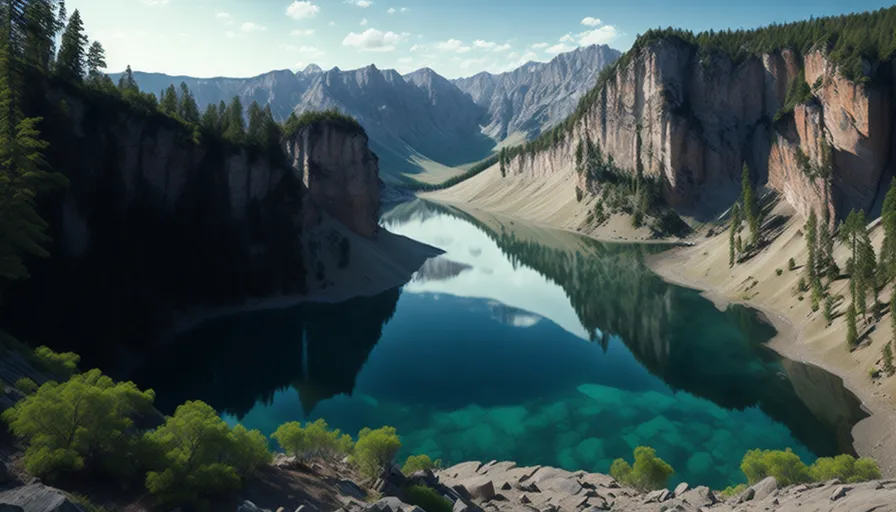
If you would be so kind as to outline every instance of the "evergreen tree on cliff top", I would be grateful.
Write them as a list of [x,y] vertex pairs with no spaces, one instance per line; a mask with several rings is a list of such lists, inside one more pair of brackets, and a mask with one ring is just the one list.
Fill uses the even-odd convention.
[[102,45],[99,41],[94,41],[89,48],[87,56],[87,71],[89,79],[94,80],[98,80],[103,73],[102,70],[104,70],[107,66],[105,59],[105,51]]
[[200,121],[200,116],[199,109],[192,92],[188,87],[186,83],[181,82],[180,87],[180,95],[178,103],[178,115],[185,121],[192,124],[198,124]]
[[75,9],[61,38],[61,42],[57,65],[60,76],[73,81],[79,81],[85,76],[85,62],[88,40],[84,32],[84,26],[79,11]]
[[55,0],[29,0],[24,7],[24,19],[26,32],[24,42],[24,53],[25,61],[30,65],[43,71],[48,71],[55,52],[55,37],[58,27],[56,17],[56,11]]

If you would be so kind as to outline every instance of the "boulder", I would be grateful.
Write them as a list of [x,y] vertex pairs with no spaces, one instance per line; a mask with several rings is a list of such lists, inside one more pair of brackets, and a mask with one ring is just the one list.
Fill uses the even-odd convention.
[[752,486],[754,493],[753,500],[760,500],[775,493],[778,488],[777,481],[774,476],[769,476]]
[[673,493],[675,497],[681,496],[683,494],[688,490],[689,486],[686,482],[681,482],[683,483],[678,484],[674,490]]
[[541,482],[541,489],[550,489],[558,493],[573,496],[579,494],[583,489],[581,484],[573,477],[565,478],[567,477],[557,477]]
[[494,498],[495,494],[495,490],[492,480],[486,477],[473,477],[465,480],[460,483],[461,487],[466,490],[470,497],[483,501],[488,501]]
[[682,493],[687,501],[694,506],[699,507],[711,506],[717,502],[716,496],[714,494],[707,486],[699,486],[695,488]]
[[656,490],[651,492],[647,494],[644,500],[644,503],[652,503],[660,501],[660,497],[665,489],[660,490]]
[[836,487],[832,493],[830,497],[830,501],[835,501],[846,496],[846,495],[852,488],[851,486],[841,485]]
[[419,508],[405,503],[395,497],[385,497],[370,505],[366,510],[369,512],[422,512]]
[[348,496],[356,499],[363,500],[367,497],[367,493],[359,486],[354,482],[350,480],[342,480],[335,484],[341,495]]
[[59,490],[39,483],[35,483],[11,489],[0,493],[0,505],[8,505],[7,510],[17,510],[9,507],[18,507],[27,512],[82,512],[81,508],[72,502]]
[[459,499],[453,503],[452,512],[470,512],[470,508],[463,500]]
[[754,499],[756,491],[752,486],[736,497],[735,502],[738,504],[745,503]]
[[284,469],[297,469],[300,465],[300,463],[296,456],[288,456],[282,453],[276,455],[272,463],[273,466]]

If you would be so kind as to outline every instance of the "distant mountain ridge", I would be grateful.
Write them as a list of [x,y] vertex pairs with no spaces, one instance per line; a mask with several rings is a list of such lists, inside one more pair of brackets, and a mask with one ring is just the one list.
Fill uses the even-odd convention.
[[[344,71],[336,67],[326,71],[313,64],[300,71],[277,70],[248,78],[170,76],[159,73],[133,72],[140,89],[158,94],[172,84],[176,86],[183,82],[192,90],[201,109],[212,103],[229,102],[238,95],[246,108],[252,101],[270,105],[275,118],[283,121],[291,114],[335,108],[356,118],[369,134],[371,147],[380,157],[381,175],[385,181],[400,182],[404,176],[418,174],[431,162],[451,167],[477,161],[488,156],[501,141],[510,135],[522,133],[527,138],[535,136],[572,112],[578,100],[596,81],[599,71],[616,60],[621,53],[606,46],[594,45],[559,55],[547,63],[530,62],[511,72],[499,74],[481,73],[469,78],[449,80],[429,68],[423,68],[403,76],[393,69],[380,70],[375,65]],[[120,73],[111,77],[117,82]]]

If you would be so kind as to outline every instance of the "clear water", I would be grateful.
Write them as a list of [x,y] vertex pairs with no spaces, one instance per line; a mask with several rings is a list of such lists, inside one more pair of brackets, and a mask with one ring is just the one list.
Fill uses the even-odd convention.
[[447,254],[430,262],[405,287],[339,304],[308,304],[287,310],[252,312],[211,321],[183,335],[130,377],[157,392],[159,406],[167,413],[186,399],[203,399],[224,413],[225,419],[270,433],[285,421],[321,418],[353,435],[363,427],[396,426],[403,441],[401,456],[423,452],[448,464],[469,460],[500,459],[607,473],[614,457],[630,458],[634,446],[649,445],[676,469],[675,480],[719,488],[745,480],[738,467],[745,452],[753,448],[793,448],[807,463],[819,456],[851,451],[850,427],[863,415],[856,400],[837,378],[815,367],[783,359],[763,345],[775,331],[745,307],[730,307],[722,312],[695,291],[665,283],[644,267],[643,258],[660,247],[603,244],[569,233],[487,218],[417,201],[386,212],[382,221],[390,230],[442,248]]

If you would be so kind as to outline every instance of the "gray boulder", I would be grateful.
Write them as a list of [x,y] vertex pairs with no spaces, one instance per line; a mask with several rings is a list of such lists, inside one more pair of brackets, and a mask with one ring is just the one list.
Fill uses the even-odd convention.
[[768,496],[772,495],[778,488],[777,480],[773,476],[769,476],[752,486],[754,493],[753,500],[761,500]]
[[39,483],[35,483],[8,490],[0,493],[0,505],[7,505],[7,511],[22,509],[26,512],[84,512],[81,508],[69,500],[63,493],[58,490]]
[[489,501],[495,497],[495,490],[492,480],[486,477],[475,477],[464,480],[459,484],[471,498],[483,501]]
[[263,512],[261,508],[260,508],[252,502],[248,500],[246,500],[238,507],[237,512]]
[[681,482],[683,483],[678,484],[674,490],[673,493],[675,497],[676,497],[680,496],[688,490],[689,486],[686,482]]

